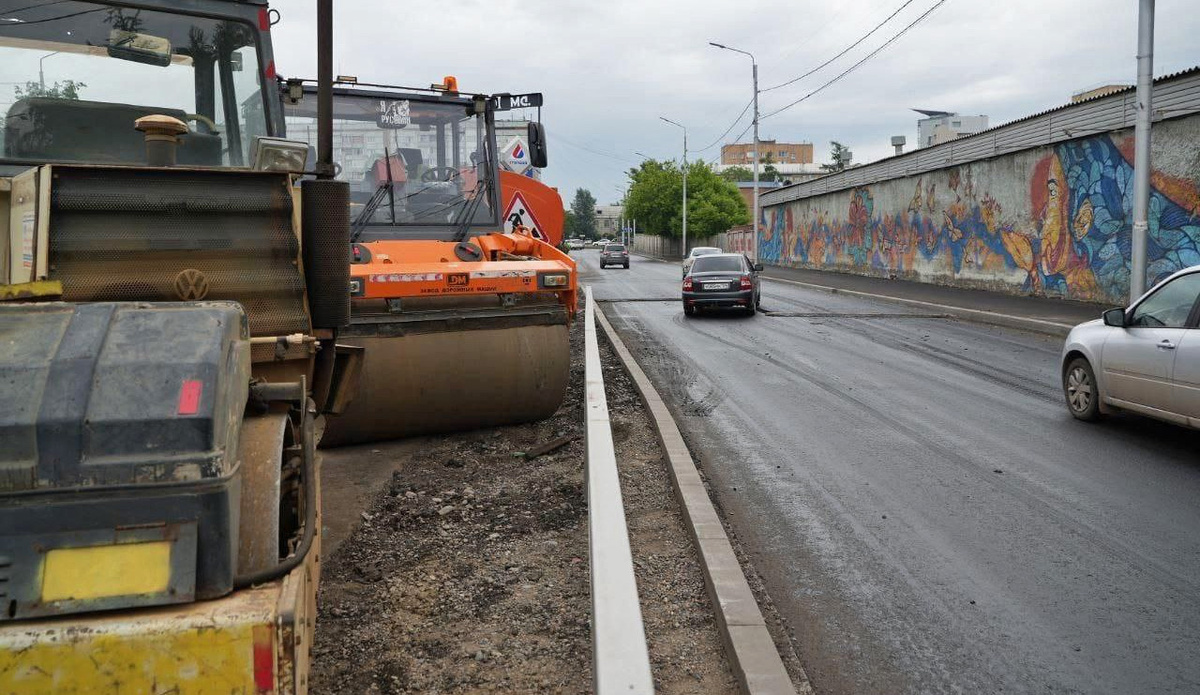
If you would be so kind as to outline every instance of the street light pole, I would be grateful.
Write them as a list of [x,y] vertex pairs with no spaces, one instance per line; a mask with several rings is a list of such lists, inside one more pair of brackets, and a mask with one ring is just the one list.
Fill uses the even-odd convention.
[[688,176],[687,159],[687,130],[685,126],[669,119],[660,116],[660,120],[679,127],[683,130],[683,150],[682,169],[683,183],[682,206],[682,256],[686,257],[688,252],[687,245],[687,180]]
[[1131,303],[1143,294],[1146,288],[1146,257],[1151,166],[1150,158],[1152,106],[1153,60],[1154,0],[1140,0],[1139,15],[1137,64],[1138,78],[1136,93],[1133,221],[1131,233],[1131,258],[1130,299]]
[[759,220],[760,216],[759,185],[760,158],[759,153],[759,98],[757,61],[752,53],[710,41],[711,46],[745,55],[752,60],[753,100],[753,235],[754,239],[753,250],[753,259],[756,264],[759,259]]
[[45,85],[43,65],[43,61],[47,58],[61,53],[60,50],[43,55],[39,60],[39,86],[44,94],[45,89]]

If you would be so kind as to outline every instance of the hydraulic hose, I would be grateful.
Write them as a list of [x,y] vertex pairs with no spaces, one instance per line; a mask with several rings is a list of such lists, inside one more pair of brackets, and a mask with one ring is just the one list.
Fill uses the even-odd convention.
[[317,514],[316,448],[314,438],[315,434],[312,415],[316,407],[309,398],[305,400],[301,431],[303,458],[302,475],[304,480],[305,510],[304,527],[300,543],[295,552],[274,567],[234,577],[234,588],[239,589],[270,582],[282,577],[289,573],[303,562],[312,547],[316,532]]

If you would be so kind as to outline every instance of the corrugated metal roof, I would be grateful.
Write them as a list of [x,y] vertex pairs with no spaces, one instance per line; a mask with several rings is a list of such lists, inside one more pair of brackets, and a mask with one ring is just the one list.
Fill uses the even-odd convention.
[[[1039,112],[956,140],[890,157],[868,164],[764,193],[761,197],[763,206],[786,202],[985,159],[1026,149],[1132,127],[1135,111],[1136,86],[1127,88]],[[1181,117],[1200,112],[1200,66],[1156,78],[1153,106],[1155,121]]]

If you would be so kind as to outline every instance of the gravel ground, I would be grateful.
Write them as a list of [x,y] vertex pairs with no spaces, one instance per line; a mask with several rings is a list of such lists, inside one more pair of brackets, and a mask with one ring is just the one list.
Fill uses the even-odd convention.
[[[347,504],[325,510],[326,519],[359,517],[361,522],[324,562],[314,649],[313,693],[324,694],[523,692],[590,692],[592,681],[584,478],[582,324],[572,330],[572,378],[565,405],[548,421],[424,440],[428,445],[414,448],[411,441],[324,452],[324,465],[332,470],[349,460],[369,456],[391,464],[395,470],[365,511]],[[734,690],[696,557],[674,497],[657,441],[615,354],[601,342],[627,512],[657,688],[659,693],[720,693]],[[527,462],[520,453],[568,434],[579,438],[554,452]]]

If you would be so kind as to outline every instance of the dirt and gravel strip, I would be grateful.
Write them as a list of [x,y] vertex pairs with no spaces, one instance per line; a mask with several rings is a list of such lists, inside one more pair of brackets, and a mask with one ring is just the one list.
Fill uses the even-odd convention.
[[[336,549],[326,546],[314,654],[313,693],[351,694],[419,692],[590,692],[592,687],[584,468],[582,326],[572,329],[572,376],[566,403],[553,418],[534,424],[324,452],[326,488],[336,486],[347,470],[394,471],[364,510],[353,502],[363,495],[326,495],[340,504],[325,507],[326,525],[350,533]],[[628,520],[658,693],[732,693],[733,679],[726,664],[694,549],[685,531],[658,446],[636,396],[606,341],[601,344]],[[523,454],[572,434],[578,438],[530,461]]]

